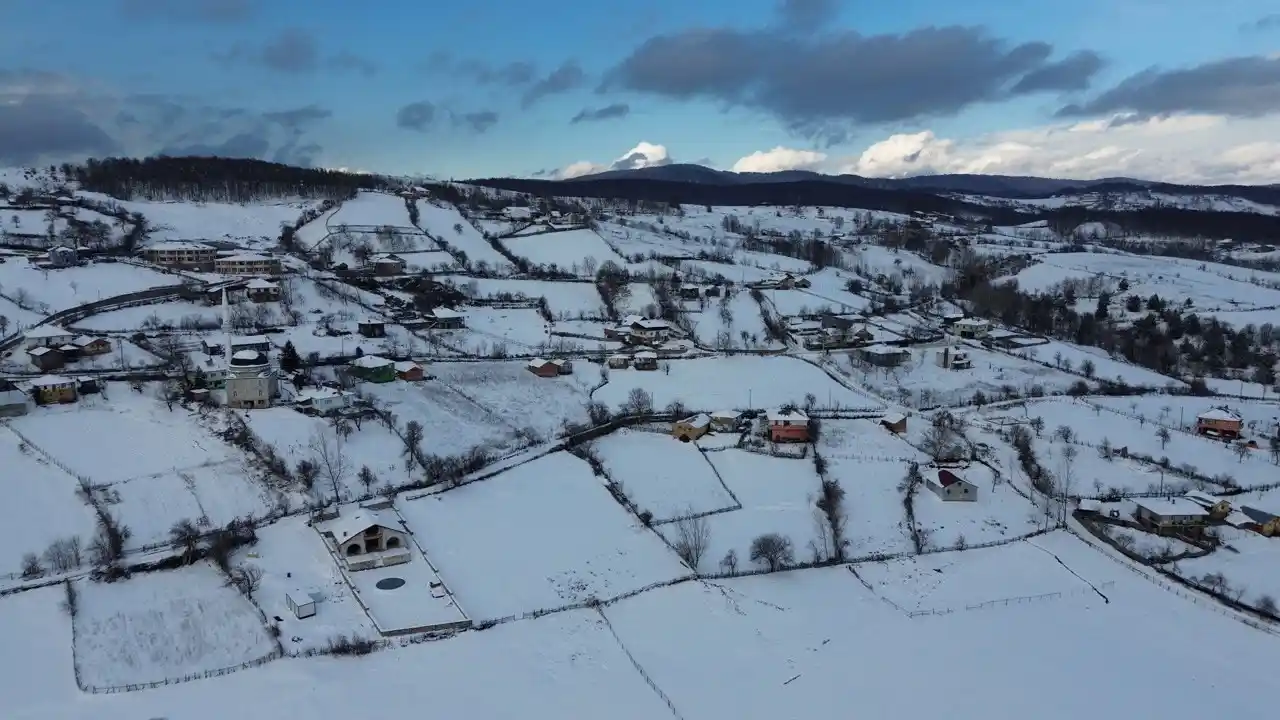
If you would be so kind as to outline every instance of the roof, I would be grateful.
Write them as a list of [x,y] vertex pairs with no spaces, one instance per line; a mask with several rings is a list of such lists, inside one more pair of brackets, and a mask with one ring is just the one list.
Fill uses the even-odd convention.
[[1227,524],[1237,528],[1242,528],[1255,523],[1255,521],[1249,515],[1241,511],[1232,511],[1224,520]]
[[980,327],[988,325],[990,324],[987,320],[980,318],[973,318],[964,318],[955,322],[955,325],[960,326],[965,326]]
[[1223,407],[1215,407],[1197,416],[1197,419],[1204,420],[1227,421],[1242,422],[1242,417],[1230,409]]
[[352,360],[351,365],[357,367],[373,369],[385,367],[394,365],[393,361],[374,355],[366,355]]
[[1262,523],[1268,522],[1275,518],[1276,514],[1266,510],[1253,506],[1245,505],[1240,508],[1240,512],[1247,516],[1255,522]]
[[881,418],[881,422],[891,424],[897,424],[906,420],[906,416],[901,413],[889,413]]
[[258,278],[255,278],[247,282],[247,287],[250,289],[274,289],[278,288],[278,284]]
[[643,316],[636,314],[631,314],[624,317],[622,321],[622,324],[627,326],[638,323],[642,322],[645,318]]
[[143,248],[144,251],[149,250],[213,250],[215,249],[211,246],[196,242],[178,241],[172,241],[153,244]]
[[263,335],[256,335],[254,336],[233,337],[231,341],[232,347],[248,345],[269,344],[269,340],[267,336]]
[[938,482],[943,487],[948,487],[954,484],[959,483],[972,486],[972,484],[949,470],[943,469],[938,470]]
[[412,361],[401,361],[393,363],[397,372],[405,372],[417,369],[422,369],[421,365]]
[[805,413],[797,409],[795,410],[784,411],[780,409],[772,409],[767,412],[767,417],[770,422],[797,421],[807,421],[808,417]]
[[218,262],[226,261],[243,262],[253,262],[270,261],[276,259],[255,253],[240,253],[228,256],[217,258]]
[[310,389],[298,393],[297,398],[301,402],[344,397],[351,395],[351,393],[326,387]]
[[385,321],[380,319],[370,318],[365,318],[358,321],[358,325],[385,325]]
[[75,252],[75,249],[64,245],[61,245],[50,249],[49,252]]
[[244,361],[257,360],[261,359],[262,354],[258,351],[249,349],[234,352],[232,356],[232,360],[239,360]]
[[609,360],[628,360],[631,358],[627,355],[618,353],[616,353],[609,356]]
[[711,422],[711,417],[704,413],[703,413],[685,419],[680,421],[680,423],[694,428],[704,428],[709,426]]
[[1170,499],[1156,498],[1139,498],[1133,499],[1134,505],[1147,511],[1152,514],[1165,517],[1172,516],[1205,516],[1209,513],[1203,506],[1185,498],[1175,497]]
[[331,533],[338,544],[342,544],[364,532],[368,528],[378,526],[402,532],[403,527],[396,513],[385,510],[372,510],[363,508],[348,516],[342,516],[323,523],[322,532]]
[[65,385],[74,384],[74,380],[63,376],[53,375],[46,375],[30,381],[34,387],[44,387]]
[[407,263],[403,258],[393,254],[388,254],[386,255],[378,255],[373,258],[373,263],[392,263],[402,265]]
[[105,338],[97,338],[86,335],[82,335],[74,338],[72,342],[75,346],[83,347],[98,341],[100,340],[105,341]]
[[68,336],[73,336],[74,334],[58,325],[41,325],[29,329],[23,336],[27,338],[46,338]]
[[905,353],[909,353],[908,349],[880,344],[876,344],[861,348],[864,353],[876,355],[900,355]]
[[432,314],[439,319],[463,318],[465,314],[452,309],[440,307],[432,309]]
[[1188,491],[1184,496],[1186,499],[1196,503],[1203,507],[1210,508],[1224,500],[1203,491],[1197,490]]
[[534,358],[528,362],[527,366],[531,368],[540,368],[547,365],[552,362],[544,358]]
[[41,357],[45,355],[57,351],[53,348],[43,346],[30,349],[27,352],[30,356]]
[[742,417],[742,413],[737,411],[729,410],[724,410],[720,411],[717,411],[711,414],[711,417],[717,419],[737,419]]
[[643,351],[635,354],[636,359],[646,360],[650,359],[657,360],[657,354],[651,351]]

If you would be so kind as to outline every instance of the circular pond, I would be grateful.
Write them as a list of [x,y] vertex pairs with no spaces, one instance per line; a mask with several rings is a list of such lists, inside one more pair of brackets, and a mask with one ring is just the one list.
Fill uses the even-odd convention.
[[396,577],[389,577],[377,581],[376,586],[378,589],[385,590],[393,590],[402,587],[405,583],[404,579]]

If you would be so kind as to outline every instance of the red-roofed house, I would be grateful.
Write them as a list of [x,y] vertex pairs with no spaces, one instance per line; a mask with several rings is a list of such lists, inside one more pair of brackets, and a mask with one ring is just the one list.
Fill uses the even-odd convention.
[[978,489],[976,485],[965,480],[949,470],[940,469],[937,474],[937,480],[930,479],[925,482],[928,488],[944,501],[964,501],[969,502],[976,501]]

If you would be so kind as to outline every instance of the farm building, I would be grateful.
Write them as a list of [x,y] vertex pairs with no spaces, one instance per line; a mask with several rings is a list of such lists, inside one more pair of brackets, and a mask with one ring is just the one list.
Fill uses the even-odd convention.
[[907,348],[878,344],[861,348],[857,351],[864,360],[870,364],[879,367],[897,367],[911,358],[910,352]]
[[768,425],[769,438],[773,442],[808,442],[809,438],[808,425],[808,416],[803,412],[797,409],[775,409],[768,412],[766,416]]
[[979,318],[965,318],[955,322],[951,325],[951,329],[954,334],[962,338],[973,339],[980,339],[985,337],[990,333],[991,325],[987,320]]
[[556,367],[558,375],[571,375],[573,372],[573,366],[571,360],[564,358],[558,358],[551,361],[551,363]]
[[281,290],[278,284],[264,279],[256,278],[246,282],[246,289],[249,300],[256,303],[272,302],[279,301],[281,294]]
[[880,419],[880,424],[891,432],[901,435],[906,433],[907,427],[907,417],[901,413],[890,413]]
[[1243,420],[1241,416],[1225,406],[1213,408],[1197,416],[1196,425],[1196,432],[1200,434],[1215,437],[1235,439],[1240,437],[1243,429]]
[[629,356],[621,354],[615,354],[608,357],[606,362],[607,366],[612,369],[624,369],[629,366],[631,359]]
[[1217,497],[1203,491],[1197,490],[1193,490],[1186,493],[1184,497],[1209,511],[1210,518],[1214,520],[1223,520],[1233,511],[1230,502],[1225,499]]
[[369,319],[358,321],[357,327],[360,335],[367,338],[382,338],[386,336],[386,331],[385,324],[382,320]]
[[433,321],[432,328],[445,330],[462,329],[466,326],[464,313],[448,308],[438,307],[431,310],[429,319]]
[[410,561],[412,556],[408,546],[408,539],[398,515],[394,511],[362,509],[348,516],[340,516],[322,524],[319,529],[348,571],[356,571],[405,563]]
[[375,257],[371,262],[375,275],[383,277],[401,275],[405,273],[407,266],[407,262],[400,256],[393,254]]
[[30,348],[27,352],[31,364],[43,372],[48,372],[60,369],[65,365],[66,357],[62,351],[54,347],[42,347]]
[[711,418],[705,413],[673,422],[672,433],[673,437],[683,442],[689,442],[697,439],[707,434],[711,427]]
[[976,501],[978,489],[974,484],[945,469],[940,469],[937,474],[937,478],[925,480],[927,487],[942,500],[968,502]]
[[74,402],[78,399],[76,384],[73,379],[55,375],[46,375],[32,380],[32,386],[36,394],[37,401],[41,404],[68,403]]
[[77,347],[81,356],[99,355],[109,353],[112,349],[111,341],[106,338],[86,336],[82,335],[75,338],[70,344]]
[[1132,500],[1135,508],[1134,516],[1139,522],[1160,532],[1171,531],[1180,531],[1204,525],[1210,517],[1209,511],[1200,505],[1186,498],[1176,498],[1164,499],[1141,498]]
[[353,393],[325,387],[307,390],[300,393],[296,399],[299,406],[311,408],[322,414],[326,414],[339,411],[349,406]]
[[395,362],[375,355],[366,355],[355,359],[349,365],[352,374],[357,377],[367,382],[382,383],[393,382],[396,378]]
[[57,325],[40,325],[30,329],[24,333],[24,347],[29,349],[40,347],[56,347],[70,343],[75,339],[75,334]]
[[951,370],[962,370],[971,369],[971,362],[966,351],[947,346],[937,353],[936,360],[939,367]]
[[286,594],[286,603],[291,612],[293,612],[296,618],[301,619],[309,618],[316,614],[316,599],[312,594],[304,591],[295,589],[290,591]]
[[637,370],[658,370],[658,357],[656,353],[649,351],[644,351],[636,354],[634,357],[633,367]]
[[28,398],[12,381],[5,379],[0,379],[0,417],[12,417],[26,414],[28,410]]
[[1264,536],[1273,537],[1280,534],[1280,516],[1270,511],[1253,506],[1241,506],[1241,513],[1249,519],[1251,528]]
[[742,422],[743,414],[736,411],[727,410],[715,412],[711,414],[711,426],[714,431],[721,432],[731,432],[736,431]]
[[539,377],[557,377],[560,373],[560,369],[553,361],[542,358],[536,358],[529,361],[526,367],[531,372]]
[[401,361],[394,364],[395,372],[398,379],[406,381],[419,381],[423,380],[425,375],[423,366],[413,361]]

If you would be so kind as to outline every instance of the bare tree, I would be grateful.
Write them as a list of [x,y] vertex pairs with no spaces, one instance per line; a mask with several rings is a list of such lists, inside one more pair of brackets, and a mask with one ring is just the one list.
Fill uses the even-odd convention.
[[21,565],[21,574],[23,579],[29,579],[39,577],[44,574],[44,569],[41,563],[40,557],[34,553],[26,553],[23,557]]
[[229,574],[228,584],[234,587],[248,598],[252,599],[255,592],[260,588],[263,572],[258,566],[250,564],[242,564],[232,568]]
[[372,485],[376,483],[377,478],[373,471],[366,465],[361,467],[357,477],[364,486],[367,493],[371,492]]
[[1249,455],[1250,450],[1247,444],[1242,442],[1238,442],[1234,445],[1233,450],[1238,457],[1238,461],[1242,463],[1245,458]]
[[315,461],[308,459],[299,460],[295,469],[295,476],[303,488],[308,491],[312,489],[317,478],[320,472],[320,468]]
[[692,517],[693,509],[689,508],[688,513],[691,514],[675,523],[677,539],[674,545],[675,551],[696,574],[700,563],[710,543],[710,526],[705,516]]
[[631,390],[624,405],[624,411],[630,414],[634,414],[639,415],[652,413],[653,409],[653,400],[651,395],[642,388],[636,387]]
[[736,550],[730,548],[720,562],[720,567],[723,572],[732,574],[737,572],[738,564],[738,558]]
[[403,437],[404,445],[402,452],[406,472],[411,473],[414,467],[421,464],[422,449],[421,445],[424,435],[423,426],[417,420],[407,422]]
[[1031,419],[1030,423],[1029,423],[1037,438],[1041,436],[1045,426],[1045,422],[1043,418],[1038,416]]
[[1277,608],[1276,601],[1269,595],[1262,595],[1257,601],[1255,605],[1256,609],[1266,614],[1273,616],[1277,615]]
[[182,552],[183,561],[189,564],[196,559],[199,549],[199,544],[201,537],[201,533],[192,521],[188,519],[183,519],[174,523],[169,530],[170,545],[173,550]]
[[1155,433],[1161,444],[1162,450],[1166,448],[1171,438],[1171,434],[1168,428],[1162,427]]
[[78,535],[53,541],[44,552],[43,559],[53,572],[60,573],[79,567],[82,563],[81,539]]
[[775,533],[769,533],[757,537],[752,543],[750,551],[750,558],[753,562],[765,564],[772,573],[795,562],[791,539]]
[[1071,443],[1071,442],[1075,436],[1073,429],[1069,426],[1065,425],[1059,425],[1055,431],[1055,437],[1064,443]]
[[319,467],[332,486],[334,503],[340,502],[340,494],[339,487],[349,470],[340,435],[334,432],[326,433],[318,429],[314,432],[311,442],[311,449],[316,453]]

